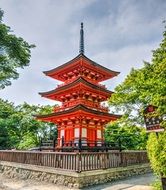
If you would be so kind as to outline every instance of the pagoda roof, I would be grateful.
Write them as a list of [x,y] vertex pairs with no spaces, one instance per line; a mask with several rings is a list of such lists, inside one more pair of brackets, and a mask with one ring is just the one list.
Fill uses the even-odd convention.
[[87,80],[82,77],[78,77],[77,79],[72,82],[65,85],[59,87],[53,90],[46,92],[40,92],[39,94],[44,97],[51,98],[52,100],[51,95],[55,94],[54,95],[65,90],[66,92],[66,88],[68,90],[73,87],[74,87],[79,84],[84,84],[94,90],[94,89],[99,91],[102,92],[107,93],[105,94],[111,95],[113,92],[101,86],[96,85],[87,81]]
[[[72,69],[73,70],[75,66],[79,65],[84,66],[82,65],[89,66],[95,70],[93,71],[97,71],[104,74],[105,76],[105,78],[99,80],[99,82],[103,81],[118,75],[121,72],[114,71],[107,68],[93,61],[84,55],[84,54],[81,53],[73,59],[53,69],[48,71],[46,71],[42,72],[48,76],[49,76],[58,80],[64,81],[66,80],[62,77],[59,77],[58,74],[62,72],[63,72],[68,69]],[[84,60],[85,60],[85,62],[81,61]]]
[[35,117],[40,120],[45,121],[50,121],[50,122],[57,118],[58,116],[58,120],[60,116],[64,116],[63,117],[66,115],[80,113],[84,112],[85,113],[89,113],[93,115],[97,115],[97,117],[101,117],[100,116],[108,118],[117,119],[121,117],[121,115],[110,114],[110,113],[98,111],[94,109],[91,109],[81,104],[78,105],[74,107],[69,109],[70,108],[66,108],[62,111],[56,112],[50,114],[44,115],[36,115]]

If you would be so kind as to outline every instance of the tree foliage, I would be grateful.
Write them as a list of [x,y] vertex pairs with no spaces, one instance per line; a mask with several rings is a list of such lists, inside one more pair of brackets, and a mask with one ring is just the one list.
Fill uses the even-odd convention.
[[139,127],[132,125],[123,125],[121,122],[117,121],[119,122],[114,122],[107,125],[105,132],[105,137],[106,141],[113,143],[116,143],[121,149],[132,150],[146,150],[147,136],[145,129],[141,127]]
[[[157,113],[162,116],[166,114],[166,30],[163,33],[163,39],[158,48],[154,50],[152,55],[152,59],[150,63],[144,62],[143,68],[139,69],[132,69],[130,73],[126,78],[123,83],[116,87],[115,92],[109,101],[110,105],[114,106],[119,110],[124,112],[124,118],[127,118],[130,122],[143,124],[143,111],[147,105],[153,105],[158,108]],[[166,164],[165,166],[166,160],[166,121],[164,121],[160,124],[165,128],[165,131],[159,134],[159,138],[157,140],[154,134],[149,135],[148,145],[147,148],[152,167],[156,173],[160,174],[161,173],[166,177]]]
[[6,88],[4,87],[10,85],[11,85],[11,80],[13,79],[17,79],[19,76],[19,74],[17,70],[19,68],[24,68],[24,67],[29,65],[31,54],[31,48],[36,47],[33,45],[29,45],[24,39],[13,34],[9,26],[5,25],[2,20],[3,16],[3,12],[0,8],[0,89]]
[[166,113],[166,105],[165,107],[166,99],[166,30],[163,34],[163,39],[160,45],[157,49],[153,51],[153,55],[151,63],[145,62],[144,63],[144,67],[140,69],[132,69],[130,73],[126,78],[123,83],[118,86],[115,88],[115,92],[112,96],[109,102],[111,104],[110,105],[114,106],[119,110],[123,111],[130,119],[136,119],[137,122],[141,123],[142,121],[142,114],[145,107],[150,104],[158,107],[158,111],[161,115]]
[[51,139],[56,136],[56,130],[54,124],[41,122],[36,120],[34,116],[36,114],[42,114],[51,113],[52,111],[52,106],[28,105],[30,104],[25,103],[21,105],[15,106],[14,105],[14,104],[4,100],[0,99],[0,149],[9,149],[13,148],[24,149],[28,149],[32,147],[38,146],[40,139],[40,138]]
[[0,100],[0,149],[5,149],[6,147],[10,147],[12,143],[11,140],[9,132],[8,127],[10,124],[11,123],[10,120],[6,119],[9,118],[14,112],[14,106],[13,104],[8,102],[9,101],[5,101],[1,99]]
[[158,175],[162,174],[162,175],[166,176],[166,133],[160,134],[159,133],[157,137],[156,134],[152,133],[149,137],[147,146],[148,150],[148,154],[151,162],[151,165],[153,169]]

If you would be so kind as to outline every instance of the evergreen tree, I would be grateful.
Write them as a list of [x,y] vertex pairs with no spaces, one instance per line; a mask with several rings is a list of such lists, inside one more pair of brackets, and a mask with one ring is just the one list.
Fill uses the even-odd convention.
[[4,24],[2,19],[3,17],[3,12],[0,8],[0,89],[6,88],[4,87],[10,85],[11,85],[11,80],[13,79],[17,79],[19,76],[19,74],[17,70],[19,68],[24,68],[24,67],[29,65],[31,54],[31,48],[36,47],[33,45],[29,45],[24,39],[13,34],[9,26],[8,26]]

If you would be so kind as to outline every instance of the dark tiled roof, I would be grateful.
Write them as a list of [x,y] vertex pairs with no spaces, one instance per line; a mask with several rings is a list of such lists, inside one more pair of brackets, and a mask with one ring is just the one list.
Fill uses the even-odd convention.
[[63,90],[67,89],[80,83],[82,83],[94,89],[109,93],[109,94],[113,93],[113,92],[106,89],[97,85],[91,83],[84,79],[85,78],[80,77],[78,78],[74,81],[70,83],[63,86],[57,88],[53,90],[46,92],[44,92],[38,93],[42,96],[47,95]]
[[44,71],[44,72],[47,76],[48,73],[48,75],[61,69],[65,67],[66,66],[67,66],[73,62],[74,61],[80,60],[78,59],[82,57],[83,58],[84,58],[89,61],[92,65],[101,69],[104,70],[109,73],[113,73],[115,76],[119,74],[121,72],[114,71],[107,68],[93,61],[87,57],[83,54],[80,54],[73,59],[68,62],[67,62],[64,64],[60,65],[60,66],[48,71]]
[[57,116],[63,115],[65,114],[74,113],[75,111],[82,110],[88,113],[92,113],[96,115],[111,117],[120,118],[121,116],[122,115],[109,114],[111,113],[103,112],[99,111],[88,108],[85,106],[81,104],[78,105],[74,107],[69,109],[67,108],[66,110],[58,112],[55,112],[51,114],[45,115],[36,115],[36,118],[41,119]]

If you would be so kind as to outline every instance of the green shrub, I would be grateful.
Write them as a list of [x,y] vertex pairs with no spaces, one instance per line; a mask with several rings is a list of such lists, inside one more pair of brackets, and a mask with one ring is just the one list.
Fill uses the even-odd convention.
[[152,185],[154,190],[162,190],[162,187],[161,180],[157,179]]
[[149,134],[149,138],[147,143],[147,147],[148,155],[150,160],[151,166],[155,173],[159,176],[164,175],[162,176],[166,176],[166,131],[158,134],[158,136],[154,133]]
[[23,136],[22,140],[19,144],[17,148],[23,150],[27,150],[31,148],[36,147],[38,143],[36,136],[32,133],[29,132],[27,133]]

